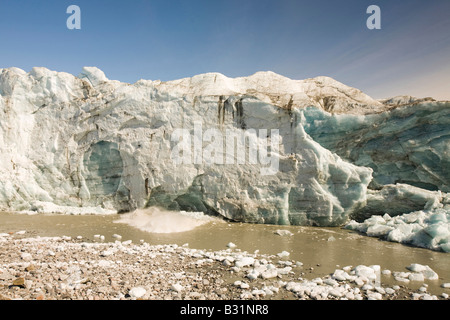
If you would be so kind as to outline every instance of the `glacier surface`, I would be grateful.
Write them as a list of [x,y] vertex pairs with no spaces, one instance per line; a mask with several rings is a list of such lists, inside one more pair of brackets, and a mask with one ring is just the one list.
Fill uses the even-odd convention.
[[450,192],[450,102],[441,102],[426,100],[406,99],[413,102],[409,104],[390,104],[385,106],[393,108],[385,111],[367,115],[347,114],[332,114],[320,109],[312,107],[302,110],[304,130],[316,141],[329,150],[336,153],[346,160],[360,166],[370,167],[374,170],[373,177],[370,187],[376,189],[388,184],[403,183],[429,190]]
[[[110,80],[97,68],[85,67],[78,77],[65,73],[35,67],[28,73],[16,68],[0,69],[0,206],[2,210],[41,212],[58,208],[65,212],[79,208],[98,208],[92,212],[126,212],[149,206],[161,206],[171,210],[199,211],[218,214],[237,221],[261,223],[335,226],[345,224],[350,214],[365,204],[367,185],[371,182],[372,169],[354,165],[345,161],[310,138],[303,129],[299,108],[307,104],[346,113],[349,109],[362,110],[362,104],[378,111],[383,105],[357,90],[325,77],[296,81],[268,72],[258,73],[250,77],[230,79],[220,74],[211,73],[169,82],[141,80],[132,85]],[[223,133],[223,137],[244,132],[260,132],[250,137],[259,146],[267,145],[269,138],[260,133],[278,129],[280,140],[279,148],[267,148],[267,156],[279,165],[272,174],[261,174],[267,166],[260,155],[259,163],[238,163],[237,155],[230,157],[234,162],[222,164],[194,160],[190,163],[176,163],[171,155],[175,147],[173,132],[180,129],[185,130],[196,140],[195,125]],[[202,139],[200,147],[206,161],[213,153],[205,153],[212,140]],[[224,150],[214,149],[214,160],[225,159]],[[196,146],[194,141],[190,147],[194,154]],[[245,152],[248,158],[250,147]]]
[[[78,76],[34,67],[29,73],[17,68],[0,69],[0,210],[30,213],[57,212],[74,214],[131,212],[148,207],[162,207],[161,212],[200,212],[219,215],[237,221],[286,225],[342,226],[393,241],[404,242],[437,250],[448,251],[450,172],[450,102],[404,96],[376,101],[360,91],[327,77],[299,80],[292,80],[271,72],[259,72],[251,76],[232,79],[218,73],[210,73],[168,82],[143,80],[130,84],[108,79],[102,70],[86,66]],[[243,149],[244,161],[239,153],[239,136],[247,146]],[[173,157],[181,148],[182,162]],[[258,147],[254,154],[250,143]],[[278,140],[270,134],[276,130]]]

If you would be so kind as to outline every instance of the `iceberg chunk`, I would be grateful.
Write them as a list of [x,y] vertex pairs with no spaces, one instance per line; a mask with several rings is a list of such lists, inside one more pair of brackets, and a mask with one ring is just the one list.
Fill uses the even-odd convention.
[[397,216],[392,218],[388,216],[373,216],[360,223],[353,220],[346,224],[345,228],[358,231],[373,236],[379,237],[386,240],[396,242],[403,243],[439,251],[449,252],[450,238],[450,208],[446,209],[442,208],[438,208],[430,211],[417,211]]

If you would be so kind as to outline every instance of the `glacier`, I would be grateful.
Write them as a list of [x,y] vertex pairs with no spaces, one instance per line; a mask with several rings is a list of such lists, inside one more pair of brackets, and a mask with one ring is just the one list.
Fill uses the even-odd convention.
[[353,220],[346,224],[345,228],[352,230],[358,231],[372,237],[378,237],[385,240],[402,243],[433,250],[446,252],[450,252],[450,205],[447,209],[441,208],[436,208],[429,210],[422,210],[400,215],[393,217],[386,213],[383,216],[375,215],[359,223]]
[[[368,105],[377,110],[383,105],[359,91],[326,77],[299,81],[286,78],[271,72],[260,72],[250,77],[230,79],[216,72],[168,82],[145,80],[130,84],[109,80],[101,70],[86,66],[78,76],[37,67],[28,72],[16,68],[0,69],[0,209],[9,211],[40,212],[60,210],[80,212],[80,208],[94,208],[92,212],[127,212],[150,206],[159,206],[169,210],[193,211],[219,215],[237,221],[260,223],[333,226],[342,225],[354,211],[364,205],[366,198],[366,189],[372,178],[372,169],[351,164],[323,147],[308,136],[303,128],[298,107],[304,105],[329,106],[331,102],[320,97],[333,96],[336,109],[345,112],[346,108]],[[213,128],[227,134],[240,133],[244,130],[278,130],[281,139],[279,150],[268,150],[268,155],[277,160],[279,170],[269,175],[260,174],[264,163],[223,164],[191,163],[175,163],[170,156],[175,146],[171,134],[180,128],[193,134],[194,126],[200,123],[204,129]],[[253,137],[258,145],[266,143],[266,137]],[[208,141],[203,141],[202,148],[208,148]],[[215,157],[223,157],[219,150]]]
[[316,141],[329,150],[336,153],[344,159],[358,165],[372,168],[374,172],[370,187],[375,190],[385,185],[398,183],[411,185],[428,190],[450,192],[450,101],[433,101],[429,99],[403,98],[387,100],[387,110],[366,115],[350,114],[332,114],[320,109],[311,107],[303,110],[303,125],[307,133]]
[[[37,67],[28,72],[16,68],[0,69],[0,210],[28,213],[53,212],[76,214],[116,214],[152,207],[170,211],[201,212],[243,222],[286,225],[347,226],[361,232],[380,235],[400,241],[412,241],[409,233],[401,238],[386,235],[396,227],[375,219],[383,217],[401,221],[404,215],[421,212],[428,217],[449,211],[450,173],[450,102],[404,96],[378,100],[326,76],[303,80],[293,80],[271,72],[259,72],[249,77],[229,78],[219,73],[209,73],[172,81],[140,80],[133,84],[108,79],[100,69],[86,66],[78,76]],[[241,161],[237,154],[229,155],[225,139],[231,135],[240,136],[244,131],[258,147],[267,147],[267,158],[277,164],[277,169],[267,175],[268,163],[260,153],[259,162]],[[178,162],[173,159],[174,150],[180,145],[174,134],[178,129],[187,132],[192,139],[188,145],[188,161]],[[427,242],[426,248],[445,250],[447,218]],[[262,134],[273,130],[279,133],[279,147],[274,148],[272,136]],[[214,142],[204,138],[209,129],[214,131]],[[196,126],[205,129],[200,143]],[[251,159],[251,149],[244,148],[245,159]],[[224,148],[211,148],[220,141]],[[429,221],[424,218],[421,228]]]

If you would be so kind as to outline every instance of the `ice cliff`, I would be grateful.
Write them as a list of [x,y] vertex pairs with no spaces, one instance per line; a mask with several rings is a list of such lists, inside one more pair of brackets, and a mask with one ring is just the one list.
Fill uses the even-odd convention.
[[385,106],[392,109],[364,116],[351,114],[342,115],[332,114],[317,108],[308,108],[301,110],[303,117],[302,123],[307,133],[318,143],[354,164],[372,168],[374,172],[370,188],[380,188],[384,185],[399,183],[407,184],[429,190],[439,190],[450,193],[450,102],[439,102],[428,100],[404,99],[410,103],[394,105],[389,104]]
[[[231,79],[215,72],[169,82],[141,80],[133,84],[110,80],[97,68],[85,67],[78,76],[36,67],[28,73],[16,68],[0,69],[0,209],[8,211],[90,213],[124,212],[153,205],[175,210],[196,211],[218,214],[234,220],[261,223],[332,226],[344,225],[350,217],[371,215],[371,206],[377,201],[377,190],[388,184],[402,183],[433,191],[440,190],[448,192],[450,187],[449,154],[449,103],[403,97],[380,101],[374,100],[360,91],[326,77],[303,80],[292,80],[270,72],[260,72],[248,77]],[[235,135],[238,140],[244,131],[247,141],[252,141],[259,151],[254,155],[250,147],[244,148],[245,162],[237,154],[237,145],[227,150],[227,137]],[[407,206],[397,213],[421,210],[422,198],[418,197],[413,207]],[[184,145],[183,159],[192,160],[177,162],[173,157],[174,151]],[[189,140],[180,139],[175,132],[189,133]]]

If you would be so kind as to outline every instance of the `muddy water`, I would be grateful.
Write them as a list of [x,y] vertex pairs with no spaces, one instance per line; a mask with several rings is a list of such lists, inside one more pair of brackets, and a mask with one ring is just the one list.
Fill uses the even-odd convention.
[[[34,216],[0,213],[0,233],[26,230],[28,236],[82,236],[85,241],[96,241],[94,235],[105,235],[105,241],[115,241],[112,234],[121,234],[122,241],[131,240],[136,243],[141,239],[150,244],[175,244],[182,245],[188,243],[191,248],[214,250],[226,249],[228,243],[233,241],[241,251],[253,252],[258,249],[260,253],[274,255],[285,250],[290,253],[289,259],[303,262],[304,278],[312,278],[329,274],[339,267],[378,264],[383,269],[394,271],[408,271],[405,267],[413,263],[428,265],[439,274],[439,280],[427,282],[430,293],[439,295],[443,292],[450,294],[450,290],[441,288],[441,283],[450,282],[450,254],[388,242],[358,234],[352,231],[339,228],[329,228],[259,225],[226,222],[218,219],[185,232],[162,234],[145,232],[121,223],[116,223],[120,215],[96,216],[39,215]],[[392,277],[382,275],[382,285],[403,284],[395,281]],[[294,234],[291,236],[281,236],[274,233],[278,230],[288,230]],[[413,290],[419,289],[421,283],[410,282],[407,286]]]

